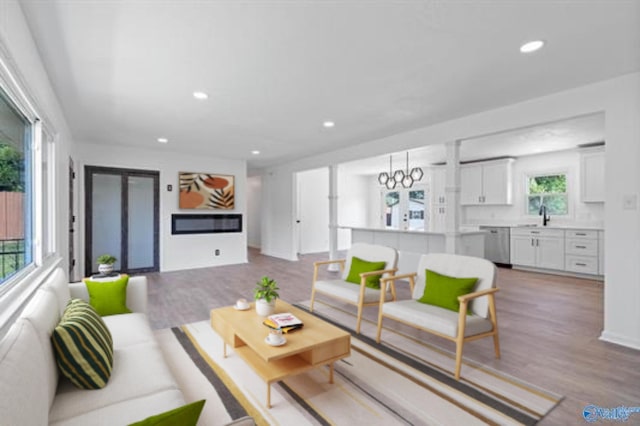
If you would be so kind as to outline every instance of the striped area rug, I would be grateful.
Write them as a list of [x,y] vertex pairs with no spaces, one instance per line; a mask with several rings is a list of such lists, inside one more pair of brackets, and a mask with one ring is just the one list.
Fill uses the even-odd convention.
[[[199,424],[216,426],[247,415],[252,416],[258,425],[498,425],[535,424],[561,401],[561,397],[487,368],[466,361],[462,373],[464,380],[455,381],[441,365],[448,366],[452,354],[389,330],[383,332],[384,344],[378,344],[365,333],[352,336],[351,356],[335,364],[335,383],[328,384],[328,368],[321,367],[272,385],[272,409],[265,408],[266,384],[229,348],[227,358],[223,358],[222,341],[210,327],[208,320],[156,332],[157,339],[188,401],[206,398],[207,402]],[[350,331],[341,324],[356,324],[349,310],[321,303],[316,305],[316,313],[324,319]]]

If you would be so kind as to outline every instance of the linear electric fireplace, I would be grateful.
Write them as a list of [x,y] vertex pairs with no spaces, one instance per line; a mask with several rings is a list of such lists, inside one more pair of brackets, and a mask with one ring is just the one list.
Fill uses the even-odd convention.
[[233,233],[242,232],[242,214],[172,214],[172,234],[190,234],[213,233]]

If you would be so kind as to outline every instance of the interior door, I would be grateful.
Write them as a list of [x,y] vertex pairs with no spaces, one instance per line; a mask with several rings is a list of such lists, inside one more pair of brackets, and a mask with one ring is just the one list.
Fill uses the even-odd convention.
[[86,226],[86,235],[85,272],[87,276],[97,272],[96,258],[103,254],[112,254],[118,259],[113,270],[131,273],[159,271],[159,172],[87,166],[85,170],[87,219]]

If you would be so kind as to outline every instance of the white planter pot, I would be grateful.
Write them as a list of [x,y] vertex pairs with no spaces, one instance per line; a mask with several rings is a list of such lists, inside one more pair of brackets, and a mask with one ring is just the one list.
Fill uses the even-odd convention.
[[275,313],[275,306],[276,300],[274,299],[270,302],[268,302],[264,299],[257,299],[256,302],[256,312],[258,316],[265,317],[271,315]]
[[99,269],[100,274],[107,275],[113,272],[113,265],[111,264],[99,264],[98,271]]

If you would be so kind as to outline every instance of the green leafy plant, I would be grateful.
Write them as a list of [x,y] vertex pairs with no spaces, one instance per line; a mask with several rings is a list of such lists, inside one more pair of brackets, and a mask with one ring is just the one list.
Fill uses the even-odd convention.
[[98,257],[96,261],[97,264],[103,264],[110,265],[114,264],[117,260],[117,258],[111,255],[107,254],[103,254]]
[[275,299],[279,297],[277,284],[275,280],[268,277],[269,276],[263,276],[261,280],[257,282],[254,291],[254,296],[256,300],[260,299],[264,299],[268,303]]

